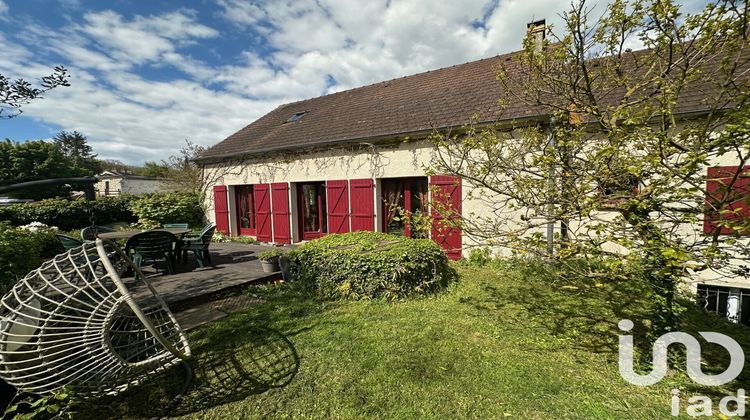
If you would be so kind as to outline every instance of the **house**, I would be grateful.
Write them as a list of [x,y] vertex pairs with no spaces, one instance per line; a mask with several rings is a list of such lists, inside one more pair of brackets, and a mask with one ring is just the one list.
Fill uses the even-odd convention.
[[147,177],[110,171],[106,171],[96,176],[99,180],[94,186],[97,196],[115,196],[123,194],[131,194],[136,195],[157,192],[169,191],[170,189],[165,183],[165,179],[159,178]]
[[[501,109],[498,102],[500,87],[496,77],[497,68],[503,63],[513,72],[514,52],[282,105],[207,150],[199,160],[211,180],[212,190],[207,203],[213,210],[210,217],[222,232],[233,235],[249,235],[266,242],[295,243],[316,238],[329,233],[341,233],[360,230],[389,232],[414,237],[428,237],[438,242],[452,259],[460,258],[470,247],[482,243],[455,227],[435,226],[428,231],[416,231],[396,216],[393,209],[398,208],[414,213],[430,213],[429,203],[439,202],[457,215],[492,215],[486,205],[472,196],[460,178],[442,175],[428,176],[425,170],[432,158],[433,146],[426,138],[435,129],[459,128],[470,122],[489,123],[498,121]],[[707,308],[735,320],[750,325],[750,283],[743,279],[700,277],[693,283],[693,290],[700,293]],[[540,111],[512,102],[502,110],[502,119],[520,120],[538,117]],[[690,95],[677,106],[677,112],[695,114],[701,111],[701,95]],[[716,166],[737,164],[733,162],[717,162]]]

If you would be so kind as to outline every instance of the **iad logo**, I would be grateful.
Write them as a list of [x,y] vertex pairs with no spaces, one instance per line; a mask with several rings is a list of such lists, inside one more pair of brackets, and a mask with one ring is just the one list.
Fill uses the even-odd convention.
[[[687,373],[692,380],[699,384],[707,386],[717,386],[725,384],[735,379],[742,371],[745,359],[743,349],[734,339],[723,334],[712,332],[703,332],[699,333],[707,342],[719,344],[730,353],[730,363],[728,368],[720,374],[714,375],[707,375],[702,372],[701,365],[701,346],[697,339],[688,334],[680,332],[670,332],[659,337],[653,345],[652,354],[652,369],[650,373],[644,375],[636,373],[633,368],[634,360],[633,335],[619,335],[619,372],[625,380],[635,385],[644,386],[652,385],[659,382],[665,377],[668,367],[667,355],[669,346],[673,344],[682,344],[686,350],[686,361]],[[737,397],[729,396],[722,399],[720,403],[720,413],[730,416],[738,415],[743,416],[745,412],[744,389],[739,389]],[[687,409],[687,414],[692,416],[703,415],[711,415],[712,403],[710,398],[702,396],[694,396],[687,399],[691,405]],[[672,393],[672,414],[676,416],[679,412],[679,390],[674,389]],[[618,324],[620,330],[627,332],[631,331],[634,325],[631,320],[623,319]],[[735,402],[738,408],[732,412],[728,407],[729,402]]]

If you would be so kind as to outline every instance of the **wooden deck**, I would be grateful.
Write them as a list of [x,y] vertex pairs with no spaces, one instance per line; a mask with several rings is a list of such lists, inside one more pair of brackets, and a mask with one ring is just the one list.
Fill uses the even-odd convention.
[[[197,303],[205,300],[211,296],[252,283],[262,283],[281,279],[281,273],[263,273],[260,262],[257,258],[257,254],[269,248],[266,246],[235,243],[212,243],[210,250],[213,267],[199,268],[193,253],[189,253],[187,264],[177,263],[175,275],[163,274],[165,268],[162,261],[155,266],[143,266],[144,272],[161,297],[172,307],[190,305],[193,300]],[[142,283],[132,289],[137,301],[146,292],[145,287]]]

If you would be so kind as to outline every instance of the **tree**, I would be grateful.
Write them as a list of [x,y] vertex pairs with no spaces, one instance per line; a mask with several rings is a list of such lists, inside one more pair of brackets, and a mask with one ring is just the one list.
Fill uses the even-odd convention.
[[[57,146],[52,143],[40,140],[18,143],[7,140],[0,142],[0,185],[7,185],[42,179],[76,177],[87,175],[87,170],[75,166],[60,150]],[[42,188],[37,187],[27,190],[15,191],[11,195],[15,197],[38,199],[67,196],[72,191],[70,187],[53,186]]]
[[[559,228],[553,250],[558,263],[583,258],[606,257],[607,271],[592,274],[615,278],[626,266],[622,260],[637,261],[651,284],[655,306],[652,331],[657,334],[674,328],[676,307],[674,301],[675,289],[690,271],[713,270],[732,275],[748,275],[747,263],[730,260],[731,255],[746,259],[750,254],[747,243],[736,239],[737,234],[750,231],[750,220],[733,204],[739,197],[731,191],[739,178],[750,175],[745,168],[750,159],[750,107],[748,33],[748,7],[744,2],[720,1],[693,15],[681,14],[678,6],[670,1],[615,0],[604,16],[593,22],[583,0],[563,15],[563,31],[547,30],[549,37],[543,43],[529,35],[515,61],[500,68],[501,103],[507,113],[521,106],[543,111],[545,116],[534,121],[506,121],[502,124],[472,124],[462,133],[436,132],[433,171],[461,175],[475,199],[491,204],[493,217],[468,216],[461,222],[469,234],[488,243],[517,250],[548,255],[545,227],[550,223]],[[707,187],[706,167],[729,161],[736,167],[723,177],[727,182],[715,189]],[[706,236],[695,228],[706,213],[717,219],[715,227]],[[696,93],[701,98],[688,109],[685,105]],[[640,43],[646,49],[633,52],[627,46]],[[722,236],[729,229],[736,234]]]
[[162,160],[162,165],[169,169],[169,174],[167,180],[168,185],[178,191],[188,192],[196,194],[202,198],[205,193],[206,184],[202,167],[194,161],[205,149],[204,147],[196,144],[188,140],[185,140],[185,146],[179,150],[177,154],[171,156],[166,160]]
[[29,103],[35,99],[41,98],[44,93],[59,86],[69,86],[69,72],[62,66],[57,66],[50,75],[42,77],[40,87],[35,87],[28,82],[22,79],[13,80],[1,74],[0,75],[0,118],[12,118],[22,113],[21,107]]
[[170,177],[171,171],[170,167],[153,161],[146,161],[142,167],[137,169],[138,175],[142,176],[158,178],[166,178]]
[[81,133],[77,131],[69,132],[65,131],[61,131],[53,137],[54,144],[60,149],[64,156],[71,160],[75,166],[85,169],[89,172],[89,175],[94,175],[100,172],[102,167],[95,155],[92,148],[87,142],[87,138]]

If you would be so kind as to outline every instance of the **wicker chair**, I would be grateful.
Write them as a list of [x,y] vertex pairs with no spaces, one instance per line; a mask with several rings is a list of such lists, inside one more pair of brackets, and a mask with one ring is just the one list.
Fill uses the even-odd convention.
[[[0,301],[0,377],[21,391],[38,394],[48,394],[65,386],[82,396],[118,393],[190,357],[191,353],[185,334],[166,305],[140,271],[115,243],[98,239],[93,242],[86,242],[45,263],[18,282]],[[116,266],[128,265],[136,271],[136,282],[144,282],[146,292],[132,295],[121,279]]]

